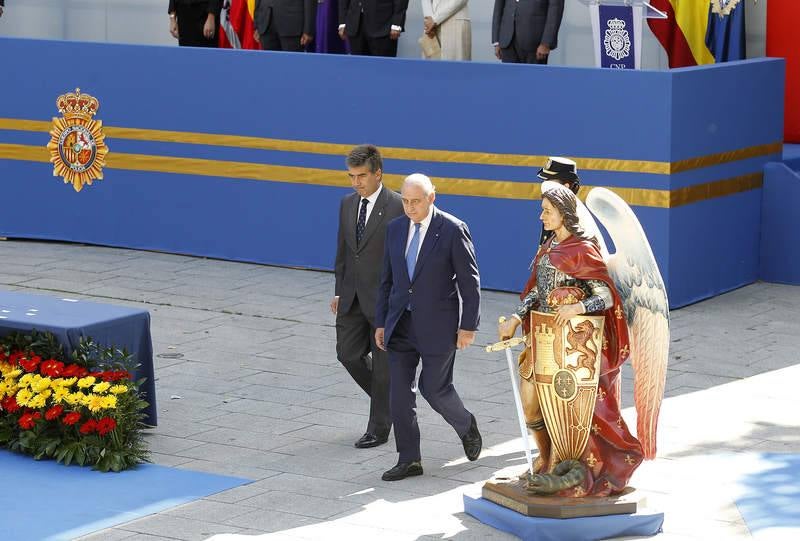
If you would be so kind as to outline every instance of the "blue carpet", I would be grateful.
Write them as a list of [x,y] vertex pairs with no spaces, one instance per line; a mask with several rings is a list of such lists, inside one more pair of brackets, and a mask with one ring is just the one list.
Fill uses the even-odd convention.
[[528,517],[482,498],[474,499],[464,495],[464,511],[482,522],[495,528],[512,534],[526,541],[590,541],[625,536],[650,536],[660,532],[664,519],[664,513],[642,512],[634,514],[562,519]]
[[250,482],[251,480],[146,464],[121,473],[102,473],[86,468],[58,464],[54,461],[36,461],[27,456],[0,450],[0,537],[6,541],[34,541],[67,540],[126,522]]

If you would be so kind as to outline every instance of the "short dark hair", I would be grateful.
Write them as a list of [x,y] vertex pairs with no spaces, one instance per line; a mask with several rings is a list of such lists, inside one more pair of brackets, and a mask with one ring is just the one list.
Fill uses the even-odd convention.
[[351,150],[346,159],[346,165],[348,168],[353,167],[360,167],[368,164],[371,174],[383,169],[382,162],[382,158],[378,148],[370,144],[363,144],[357,146]]

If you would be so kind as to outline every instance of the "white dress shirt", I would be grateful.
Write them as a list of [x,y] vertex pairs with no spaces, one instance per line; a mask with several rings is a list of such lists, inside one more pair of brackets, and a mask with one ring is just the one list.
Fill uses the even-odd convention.
[[[417,249],[417,257],[422,246],[425,236],[430,224],[432,217],[434,205],[431,205],[428,215],[420,223],[419,241]],[[406,246],[404,253],[407,255],[408,249],[414,234],[415,224],[414,220],[410,220],[409,231]]]
[[[370,215],[381,192],[382,188],[382,183],[378,185],[378,188],[373,194],[366,198],[369,202],[367,206],[365,224],[368,223]],[[361,204],[364,198],[360,198],[355,218],[356,222],[356,226],[358,223],[358,218],[360,211]]]

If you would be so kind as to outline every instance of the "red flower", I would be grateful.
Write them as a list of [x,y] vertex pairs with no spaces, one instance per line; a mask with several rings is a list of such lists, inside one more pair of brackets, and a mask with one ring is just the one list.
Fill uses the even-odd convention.
[[83,367],[76,364],[65,365],[61,373],[61,376],[66,378],[75,377],[81,378],[87,375],[88,371]]
[[109,417],[104,417],[97,422],[97,431],[100,436],[105,436],[109,432],[116,428],[116,422],[113,418]]
[[17,403],[14,395],[6,397],[0,401],[0,405],[4,411],[11,413],[18,411],[20,407]]
[[41,418],[41,413],[37,411],[32,413],[30,412],[23,414],[18,421],[20,427],[26,430],[33,428],[36,420]]
[[25,371],[30,372],[34,372],[41,361],[41,357],[37,356],[30,357],[32,358],[23,357],[19,359],[19,364]]
[[45,420],[51,421],[60,417],[63,412],[64,407],[60,405],[56,405],[48,409],[45,413]]
[[81,434],[88,435],[95,431],[97,427],[97,423],[94,419],[90,419],[84,423],[80,428]]
[[9,358],[9,362],[13,365],[18,366],[19,364],[20,359],[25,358],[25,353],[20,351],[16,351],[11,354]]
[[48,377],[58,377],[62,375],[64,368],[64,364],[60,362],[53,359],[49,359],[41,363],[39,369],[41,374]]
[[0,362],[5,361],[9,358],[8,357],[6,354],[5,350],[0,350]]
[[80,421],[81,415],[77,412],[70,412],[63,417],[62,422],[66,425],[70,426],[75,424]]

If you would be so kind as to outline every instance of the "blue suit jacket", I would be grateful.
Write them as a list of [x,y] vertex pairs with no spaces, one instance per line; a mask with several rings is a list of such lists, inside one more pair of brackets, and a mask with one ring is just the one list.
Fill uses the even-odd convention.
[[[418,256],[413,277],[408,276],[405,254],[410,224],[409,218],[404,215],[393,220],[387,225],[382,276],[376,306],[375,326],[384,328],[384,342],[388,345],[398,321],[410,303],[412,311],[412,321],[421,353],[443,353],[455,348],[458,329],[478,330],[480,308],[480,284],[475,252],[467,225],[457,218],[433,207],[433,215]],[[461,300],[461,316],[459,317],[459,296]]]

